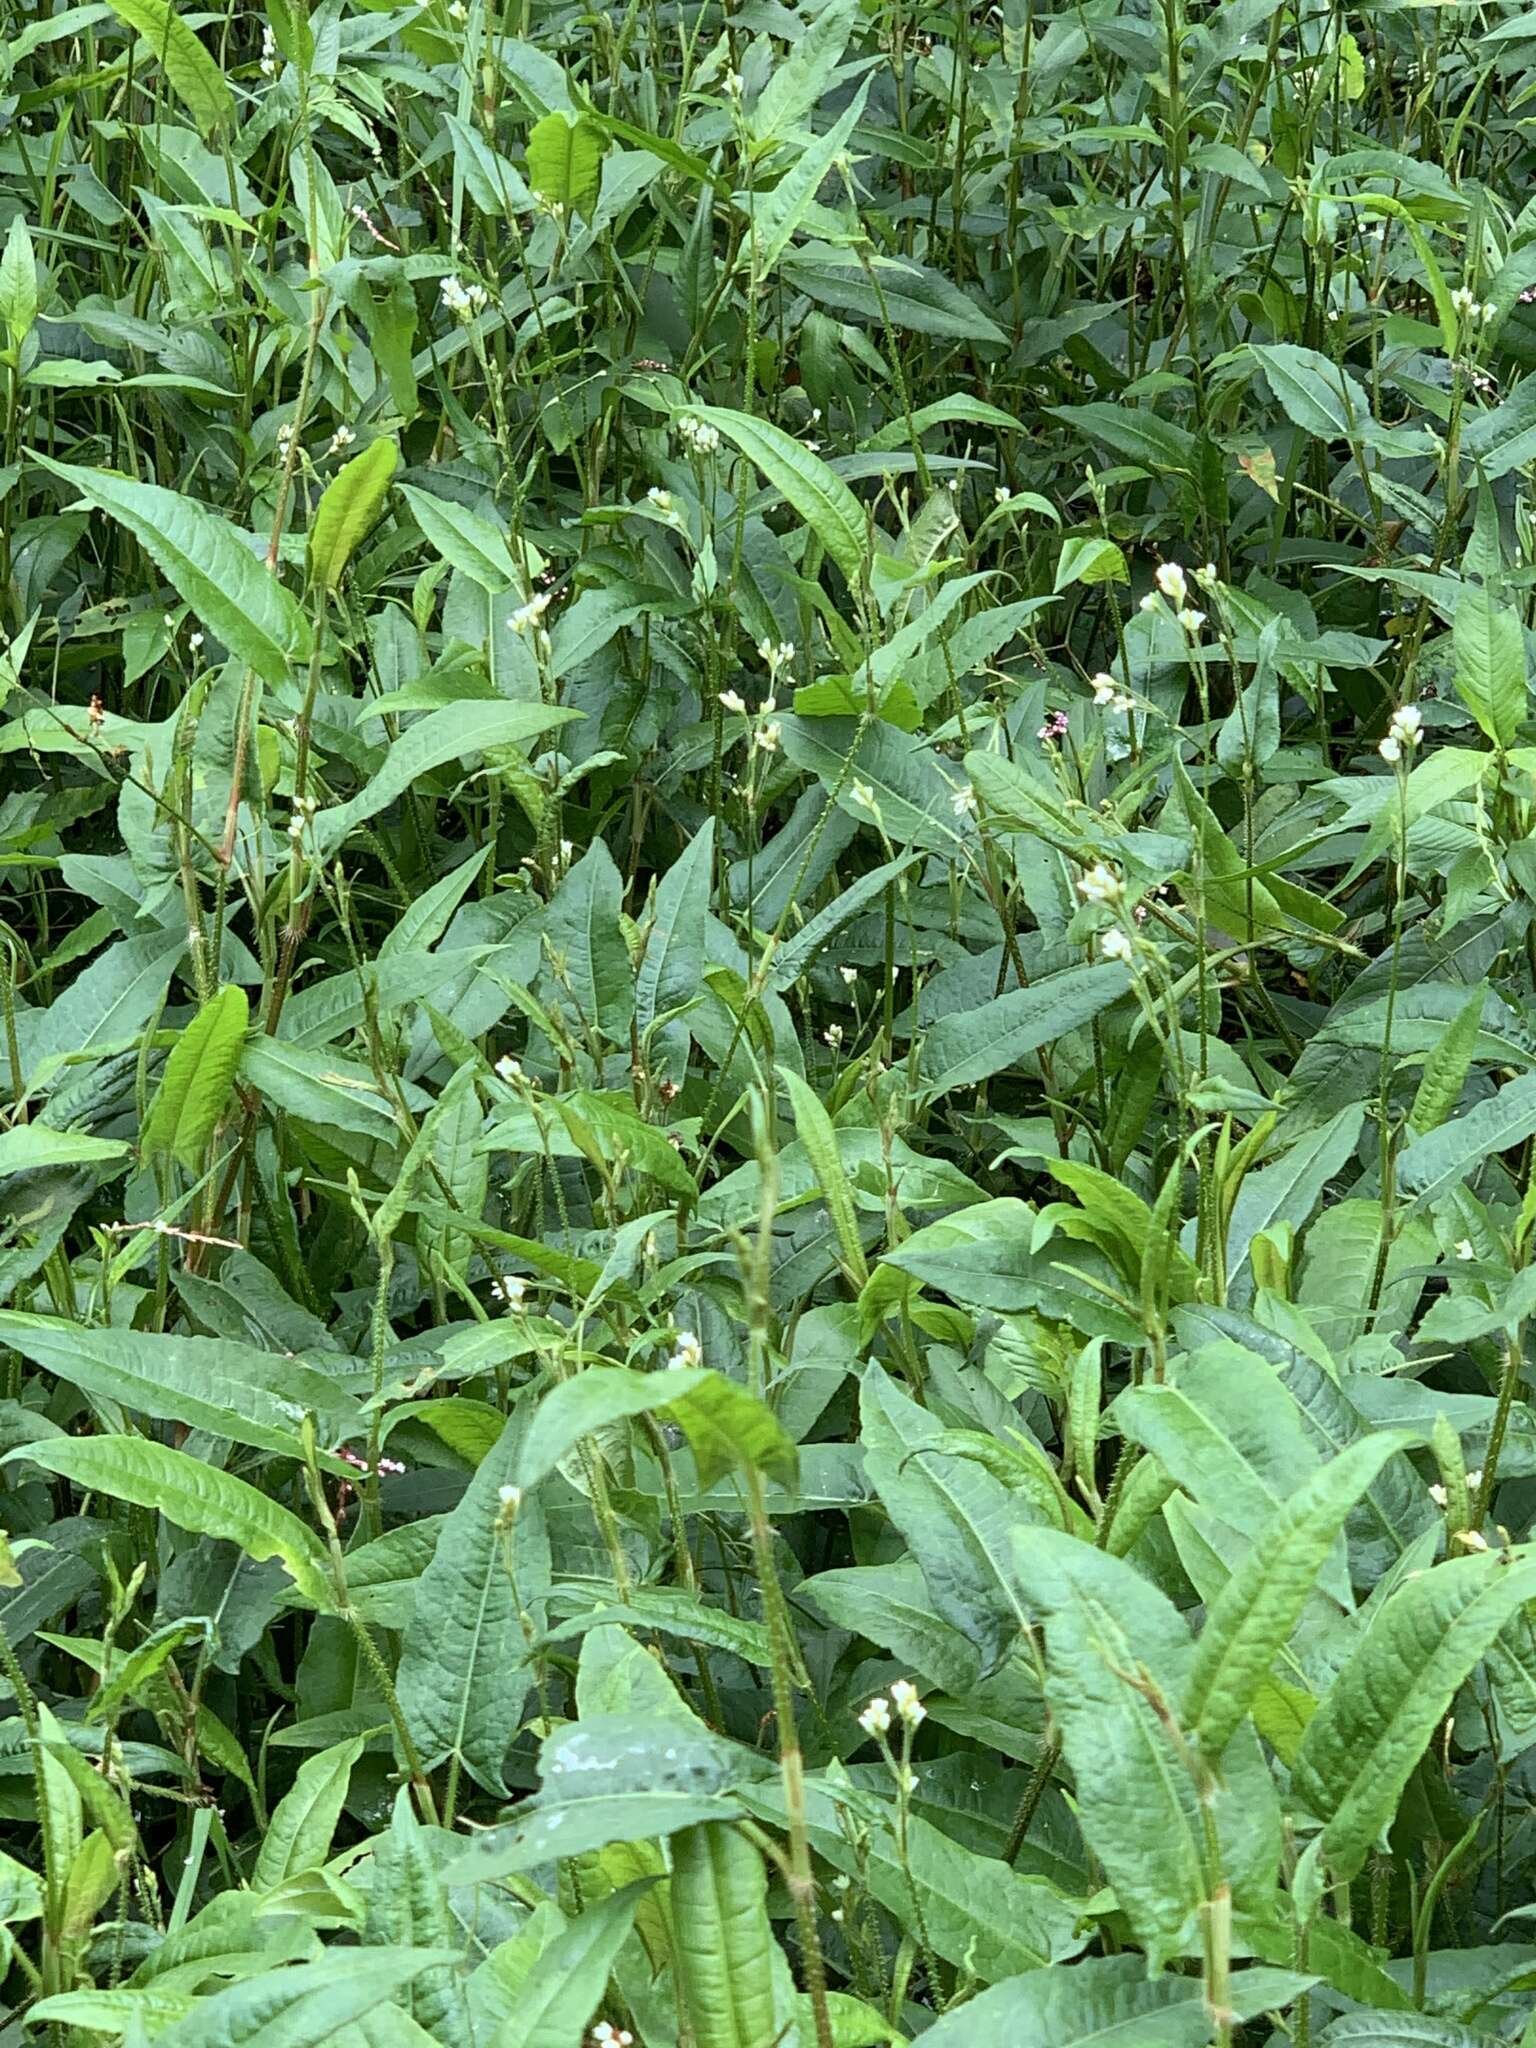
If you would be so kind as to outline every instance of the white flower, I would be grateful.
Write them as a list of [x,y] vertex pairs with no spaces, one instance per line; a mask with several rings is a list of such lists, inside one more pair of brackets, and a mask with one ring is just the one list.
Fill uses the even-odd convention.
[[1128,962],[1133,958],[1133,946],[1129,934],[1116,926],[1104,933],[1100,940],[1100,953],[1106,960]]
[[1119,877],[1104,863],[1096,863],[1076,884],[1078,892],[1090,903],[1107,904],[1117,901],[1122,894],[1122,885]]
[[1484,1476],[1482,1468],[1475,1468],[1466,1472],[1466,1480],[1468,1488],[1475,1493],[1480,1487]]
[[673,511],[673,500],[670,492],[662,488],[652,486],[647,493],[648,502],[659,511],[665,514]]
[[1417,744],[1422,731],[1422,715],[1416,705],[1407,705],[1399,709],[1393,716],[1389,729],[1403,746],[1411,748]]
[[461,24],[467,21],[468,13],[464,0],[451,0],[447,10],[449,18],[456,23]]
[[1447,1489],[1443,1484],[1431,1483],[1428,1489],[1430,1497],[1436,1506],[1442,1509],[1446,1507],[1448,1499]]
[[442,278],[440,285],[440,295],[442,302],[457,318],[466,319],[484,309],[490,299],[486,288],[475,281],[465,286],[455,275]]
[[514,1509],[519,1506],[522,1498],[522,1489],[516,1485],[504,1484],[498,1488],[498,1497],[502,1506],[507,1509]]
[[521,1309],[525,1301],[528,1283],[520,1277],[510,1276],[498,1281],[493,1281],[490,1288],[491,1296],[510,1313]]
[[569,868],[574,856],[574,842],[568,838],[562,838],[559,843],[559,866],[562,871]]
[[776,751],[780,743],[782,727],[777,720],[767,720],[758,726],[753,736],[753,747],[768,754]]
[[1487,1540],[1479,1531],[1468,1529],[1457,1531],[1455,1540],[1467,1550],[1477,1552],[1485,1552],[1490,1548]]
[[294,440],[296,429],[293,422],[285,421],[278,426],[276,436],[277,451],[280,457],[286,458]]
[[498,1078],[509,1085],[514,1084],[523,1078],[523,1071],[519,1062],[510,1055],[504,1055],[495,1062],[494,1071]]
[[702,1347],[699,1338],[693,1332],[681,1331],[676,1334],[673,1351],[668,1361],[669,1368],[675,1370],[698,1368],[702,1363]]
[[953,814],[957,817],[973,814],[977,807],[977,797],[974,787],[967,785],[953,790],[950,797],[950,803]]
[[838,968],[838,972],[845,985],[852,987],[859,978],[859,968],[852,966],[845,965]]
[[837,1051],[842,1045],[844,1033],[841,1025],[835,1022],[826,1028],[823,1034],[824,1041],[832,1050]]
[[1488,323],[1497,316],[1497,307],[1491,302],[1484,302],[1479,310],[1479,316],[1483,323]]
[[918,1789],[920,1781],[918,1773],[909,1766],[905,1766],[897,1773],[897,1781],[900,1790],[910,1795]]
[[195,653],[201,649],[204,644],[204,634],[200,631],[195,631],[189,636],[188,645],[190,651]]
[[1156,611],[1159,607],[1159,597],[1154,593],[1149,592],[1140,599],[1140,609],[1145,612]]
[[872,788],[867,782],[856,778],[851,782],[850,795],[852,801],[875,816],[879,817],[879,805]]
[[1212,588],[1218,580],[1218,572],[1214,563],[1208,562],[1194,572],[1196,582],[1203,588]]
[[1178,609],[1177,621],[1186,634],[1194,635],[1206,621],[1206,613],[1188,606]]
[[508,625],[514,633],[521,634],[540,621],[552,601],[552,592],[541,592],[535,594],[508,619]]
[[892,1724],[890,1703],[883,1697],[876,1697],[870,1701],[857,1718],[859,1726],[869,1735],[883,1735],[888,1733]]
[[676,427],[679,437],[695,455],[702,456],[714,453],[720,445],[719,429],[686,412],[677,418]]
[[1402,749],[1398,740],[1389,733],[1379,742],[1377,751],[1382,759],[1390,764],[1395,764],[1401,760]]
[[1472,1241],[1467,1237],[1457,1242],[1454,1248],[1455,1257],[1462,1261],[1473,1261],[1476,1257],[1476,1251]]
[[1161,563],[1155,573],[1155,581],[1160,592],[1178,608],[1185,604],[1187,595],[1187,584],[1183,568],[1176,563]]
[[1094,702],[1097,707],[1104,708],[1110,706],[1119,693],[1117,684],[1114,678],[1106,672],[1100,672],[1090,679]]
[[916,1728],[926,1717],[926,1712],[911,1681],[903,1679],[893,1682],[890,1692],[891,1703],[898,1717],[910,1728]]
[[272,27],[268,26],[263,28],[260,65],[262,75],[269,78],[275,78],[281,68],[275,35]]
[[1010,501],[1012,494],[1010,487],[1003,485],[998,485],[994,491],[994,502],[1000,506],[1005,505]]
[[744,89],[744,82],[740,74],[734,70],[727,70],[723,80],[724,88],[728,96],[734,100],[740,99]]
[[732,688],[718,693],[718,701],[724,710],[735,715],[747,715],[748,707],[743,697]]

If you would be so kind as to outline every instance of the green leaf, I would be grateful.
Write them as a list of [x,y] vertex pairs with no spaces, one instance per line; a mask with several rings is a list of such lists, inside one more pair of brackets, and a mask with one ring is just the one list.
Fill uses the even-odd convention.
[[33,459],[74,488],[80,497],[130,532],[192,610],[199,623],[271,685],[283,684],[292,665],[308,657],[311,631],[299,606],[228,521],[188,497],[108,471],[79,468],[38,452]]
[[648,1061],[659,1077],[680,1086],[686,1072],[689,1035],[686,1020],[667,1015],[693,1002],[700,993],[715,848],[715,821],[710,817],[665,874],[657,887],[653,917],[646,939],[644,954],[634,976],[635,1028],[642,1047],[649,1045]]
[[1465,1114],[1413,1140],[1401,1154],[1398,1166],[1399,1184],[1403,1191],[1428,1206],[1471,1177],[1490,1156],[1512,1150],[1536,1132],[1536,1074],[1528,1074],[1504,1085],[1493,1096],[1478,1103]]
[[193,1021],[177,1037],[144,1124],[140,1142],[145,1158],[172,1157],[195,1170],[225,1111],[240,1060],[249,1021],[249,1003],[243,989],[227,984],[206,1004]]
[[246,1482],[175,1449],[136,1437],[104,1436],[27,1443],[5,1454],[0,1464],[23,1458],[87,1491],[102,1493],[163,1514],[182,1529],[231,1541],[259,1562],[276,1557],[303,1597],[324,1612],[333,1606],[326,1551],[317,1537],[288,1510]]
[[707,1823],[680,1831],[671,1842],[671,1903],[676,1935],[673,1973],[696,2048],[753,2048],[776,2034],[774,1983],[775,1942],[767,1908],[767,1874],[760,1851],[735,1827],[721,1823]]
[[237,1341],[120,1329],[99,1329],[0,1310],[0,1339],[41,1368],[99,1401],[288,1457],[302,1454],[301,1424],[306,1413],[315,1415],[326,1440],[334,1442],[362,1432],[361,1412],[352,1397],[327,1374],[292,1358],[279,1357]]
[[743,413],[717,407],[694,407],[694,416],[711,426],[753,463],[811,530],[852,588],[862,586],[867,554],[867,520],[861,503],[821,458],[776,425]]
[[860,1235],[853,1193],[838,1151],[836,1131],[824,1105],[808,1084],[790,1069],[780,1067],[778,1076],[790,1099],[798,1137],[816,1175],[817,1186],[831,1218],[847,1272],[854,1285],[862,1290],[868,1279],[868,1268]]
[[309,529],[308,548],[311,579],[334,593],[354,550],[371,529],[382,510],[399,461],[398,443],[382,437],[349,461],[334,476],[323,493]]
[[[927,2048],[981,2048],[981,2043],[1009,2043],[1014,2048],[1204,2048],[1213,2036],[1208,2006],[1198,1977],[1149,1977],[1139,1958],[1125,1954],[1048,1967],[1000,1982],[947,2014],[921,2037]],[[1244,1969],[1232,1979],[1230,2005],[1240,2019],[1285,2006],[1314,1980],[1278,1970]]]
[[314,839],[325,856],[335,852],[355,827],[378,814],[426,774],[451,762],[463,762],[502,747],[518,746],[582,715],[574,709],[531,702],[500,701],[453,703],[418,720],[393,743],[383,765],[369,783],[347,803],[321,812],[314,823]]
[[423,1970],[458,1961],[454,1950],[406,1950],[382,1955],[378,1950],[336,1948],[318,1961],[261,1971],[198,2001],[190,2015],[155,2034],[156,2048],[332,2048],[342,2030],[391,1998]]
[[1408,1121],[1414,1137],[1424,1137],[1446,1123],[1459,1102],[1480,1038],[1487,991],[1481,986],[1474,991],[1426,1058]]
[[517,580],[518,570],[502,533],[483,518],[450,499],[440,498],[413,485],[403,484],[399,487],[428,542],[450,565],[476,583],[494,598],[508,593]]
[[1339,1876],[1357,1874],[1381,1832],[1391,1821],[1403,1789],[1456,1694],[1507,1624],[1536,1594],[1536,1558],[1490,1552],[1455,1558],[1404,1579],[1393,1591],[1326,1692],[1304,1735],[1292,1776],[1297,1796],[1323,1821],[1322,1852]]
[[1305,433],[1325,441],[1357,441],[1368,436],[1374,423],[1367,394],[1352,374],[1316,351],[1290,344],[1248,345],[1287,417]]
[[500,1768],[517,1731],[532,1677],[522,1659],[528,1645],[521,1616],[526,1612],[536,1630],[543,1627],[543,1601],[550,1574],[548,1541],[538,1500],[523,1500],[511,1525],[512,1576],[508,1571],[500,1526],[501,1492],[519,1468],[519,1430],[510,1424],[479,1466],[442,1530],[419,1586],[411,1623],[405,1635],[397,1681],[400,1709],[428,1769],[450,1756],[493,1795],[504,1791]]
[[1214,1763],[1251,1707],[1278,1654],[1283,1649],[1348,1514],[1390,1456],[1412,1439],[1381,1431],[1346,1450],[1322,1468],[1280,1507],[1235,1570],[1208,1614],[1198,1642],[1180,1717]]
[[1091,1020],[1126,992],[1130,984],[1129,970],[1117,962],[1068,968],[1024,988],[1011,989],[976,1008],[941,1017],[926,1033],[919,1056],[919,1074],[924,1093],[933,1098],[973,1084],[1015,1066],[1042,1047]]
[[139,32],[161,67],[168,83],[192,116],[204,138],[233,119],[233,97],[218,65],[180,15],[164,0],[111,0],[112,11],[128,26]]
[[545,920],[546,947],[557,964],[563,994],[567,991],[584,1028],[598,1030],[614,1044],[627,1040],[634,996],[629,956],[620,925],[624,883],[604,840],[595,837],[590,847],[562,879],[552,899]]
[[570,2048],[585,2039],[586,2030],[603,1997],[609,1976],[634,1921],[636,1910],[655,1880],[646,1877],[588,1905],[578,1918],[559,1933],[540,1954],[519,1989],[515,2012],[498,2030],[489,2048]]
[[0,1133],[0,1177],[52,1167],[120,1162],[129,1155],[130,1148],[123,1142],[98,1138],[83,1132],[56,1130],[46,1125],[33,1123],[14,1126]]
[[601,126],[584,116],[573,121],[560,113],[550,113],[535,124],[527,138],[527,180],[531,189],[547,202],[591,219],[599,192],[605,140]]
[[1186,1624],[1170,1601],[1124,1561],[1057,1531],[1029,1527],[1014,1536],[1019,1585],[1045,1632],[1046,1693],[1074,1779],[1083,1836],[1101,1863],[1138,1942],[1154,1967],[1185,1948],[1195,1935],[1207,1889],[1205,1831],[1208,1821],[1217,1828],[1226,1878],[1241,1896],[1250,1869],[1263,1892],[1272,1884],[1279,1851],[1279,1812],[1269,1774],[1255,1742],[1233,1744],[1207,1813],[1173,1731],[1178,1702],[1187,1686],[1193,1650]]
[[1527,682],[1524,632],[1518,612],[1511,607],[1497,604],[1486,589],[1478,587],[1465,590],[1456,603],[1453,630],[1456,690],[1484,733],[1500,748],[1507,749],[1516,738],[1527,707]]
[[[897,1838],[893,1806],[856,1790],[843,1778],[810,1778],[805,1787],[808,1830],[816,1856],[865,1887],[903,1928],[911,1924],[915,1898],[927,1939],[940,1957],[976,1978],[994,1980],[1073,1955],[1083,1946],[1077,1903],[1044,1877],[1022,1875],[995,1857],[982,1855],[915,1813],[908,1822],[905,1854]],[[781,1829],[786,1823],[783,1786],[776,1778],[744,1789],[739,1796],[752,1811]]]
[[4,324],[12,349],[19,349],[35,323],[39,305],[34,250],[24,213],[18,212],[12,219],[4,250],[0,257],[0,324]]
[[778,993],[784,992],[808,971],[829,941],[843,928],[910,870],[920,856],[909,852],[862,874],[808,919],[794,936],[775,951],[769,969],[768,986]]
[[333,1837],[344,1807],[352,1771],[367,1746],[364,1738],[356,1737],[309,1757],[300,1767],[294,1783],[273,1811],[250,1878],[256,1892],[271,1891],[291,1877],[320,1868],[329,1857]]

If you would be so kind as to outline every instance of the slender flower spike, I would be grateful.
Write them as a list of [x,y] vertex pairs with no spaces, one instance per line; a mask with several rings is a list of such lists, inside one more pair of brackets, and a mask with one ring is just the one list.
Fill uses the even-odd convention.
[[890,1702],[884,1696],[873,1698],[858,1716],[858,1724],[866,1734],[883,1736],[889,1732],[892,1722]]
[[977,807],[977,799],[975,789],[968,785],[952,791],[950,801],[952,811],[956,818],[974,814]]

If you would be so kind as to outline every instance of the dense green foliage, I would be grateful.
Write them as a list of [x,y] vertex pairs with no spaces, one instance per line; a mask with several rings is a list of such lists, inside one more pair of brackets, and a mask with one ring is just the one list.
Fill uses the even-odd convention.
[[1536,1414],[1525,1379],[1536,1294],[1536,723],[1527,682],[1536,560],[1536,204],[1525,210],[1536,22],[1516,5],[915,7],[902,0],[413,3],[7,0],[0,86],[0,1948],[4,2048],[613,2048],[1205,2048],[1533,2048]]

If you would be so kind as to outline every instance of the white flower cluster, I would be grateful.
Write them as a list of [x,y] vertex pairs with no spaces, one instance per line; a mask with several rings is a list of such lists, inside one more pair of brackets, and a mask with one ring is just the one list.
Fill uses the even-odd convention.
[[629,2030],[616,2027],[608,2021],[600,2021],[592,2028],[591,2039],[594,2048],[631,2048],[635,2037]]
[[1133,943],[1128,933],[1117,926],[1102,934],[1099,944],[1100,955],[1106,960],[1125,963],[1129,963],[1134,955]]
[[476,281],[466,285],[455,276],[445,276],[440,283],[440,297],[444,306],[458,318],[467,319],[482,311],[489,302],[489,292]]
[[[1186,634],[1193,636],[1205,622],[1206,614],[1189,604],[1188,580],[1182,567],[1176,563],[1161,563],[1155,572],[1156,592],[1150,592],[1141,599],[1141,610],[1156,611],[1164,598],[1174,607],[1177,621]],[[1208,564],[1195,573],[1195,581],[1207,587],[1217,579],[1214,565]]]
[[1422,716],[1415,705],[1407,705],[1394,712],[1387,733],[1379,743],[1378,752],[1384,761],[1395,765],[1401,761],[1405,752],[1411,752],[1418,744],[1422,730]]
[[671,493],[664,488],[652,486],[647,492],[647,500],[654,509],[664,515],[671,515],[675,507]]
[[690,414],[686,413],[679,416],[676,422],[676,429],[680,438],[692,453],[702,456],[714,453],[720,446],[720,437],[718,429]]
[[857,1717],[859,1726],[866,1734],[884,1737],[888,1733],[897,1721],[913,1731],[926,1719],[926,1711],[912,1682],[902,1678],[892,1684],[889,1697],[878,1696],[871,1700]]
[[1080,878],[1076,885],[1078,891],[1088,903],[1107,905],[1117,902],[1123,893],[1122,882],[1113,870],[1102,862],[1097,863]]
[[1115,679],[1106,672],[1100,672],[1089,679],[1096,708],[1109,709],[1118,713],[1126,713],[1133,709],[1135,701],[1131,694],[1121,689]]
[[539,592],[509,617],[508,624],[513,633],[522,634],[530,627],[538,624],[552,602],[552,592]]
[[315,798],[305,797],[295,800],[293,811],[288,828],[288,837],[297,845],[302,839],[305,831],[314,818],[318,808]]
[[702,1345],[696,1334],[686,1331],[680,1331],[676,1334],[673,1350],[666,1362],[668,1370],[684,1370],[698,1368],[702,1363]]
[[348,424],[343,423],[337,427],[331,438],[327,452],[332,455],[340,454],[355,442],[355,433]]
[[1492,302],[1479,302],[1474,292],[1469,287],[1462,287],[1451,293],[1451,303],[1456,312],[1471,325],[1485,324],[1495,318],[1498,310]]
[[263,28],[261,51],[260,68],[262,75],[268,78],[276,78],[281,67],[274,30],[269,26]]
[[514,1313],[522,1309],[526,1300],[527,1282],[519,1276],[508,1276],[490,1283],[491,1298],[509,1313]]

